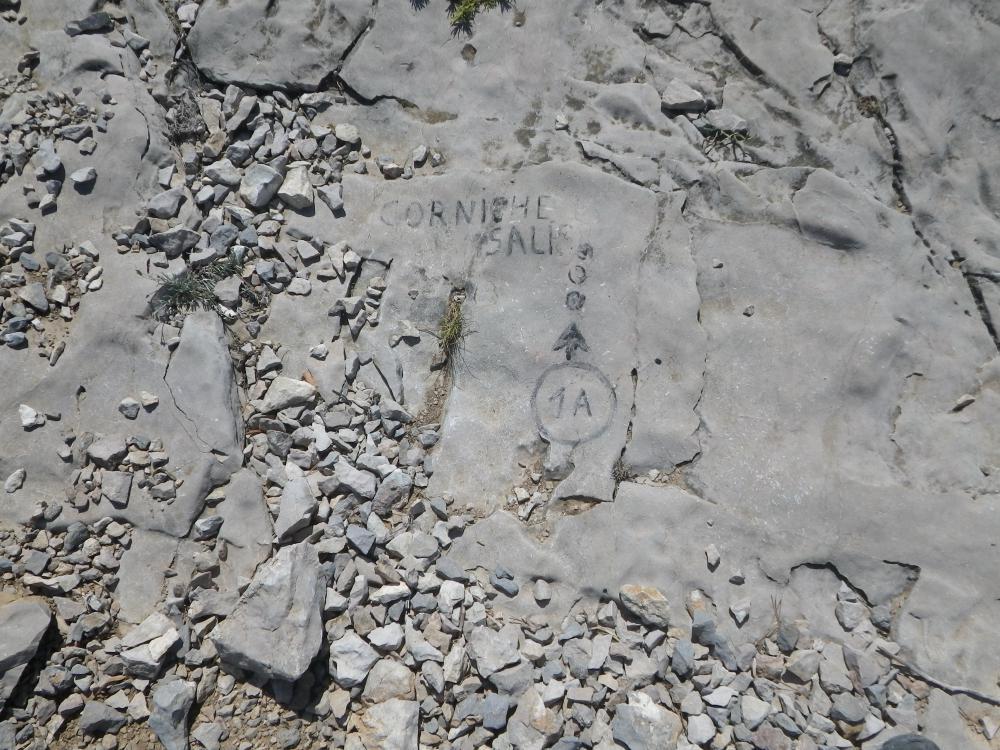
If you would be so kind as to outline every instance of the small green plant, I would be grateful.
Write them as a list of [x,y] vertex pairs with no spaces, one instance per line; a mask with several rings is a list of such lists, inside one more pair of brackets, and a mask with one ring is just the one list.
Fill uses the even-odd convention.
[[158,318],[166,319],[198,309],[211,308],[215,303],[215,286],[220,280],[241,272],[242,265],[234,255],[229,255],[197,269],[188,268],[176,276],[162,274],[157,277],[160,286],[152,298],[153,310]]
[[469,28],[479,12],[507,5],[503,0],[449,0],[449,19],[452,26],[456,28]]

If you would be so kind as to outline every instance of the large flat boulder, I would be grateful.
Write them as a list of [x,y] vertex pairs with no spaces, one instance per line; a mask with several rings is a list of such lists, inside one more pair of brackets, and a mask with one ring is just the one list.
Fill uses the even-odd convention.
[[205,76],[218,83],[233,83],[263,88],[274,87],[291,90],[315,90],[324,77],[337,69],[343,54],[367,25],[372,4],[364,0],[319,0],[312,2],[261,0],[210,0],[200,6],[196,22],[187,39],[194,63]]
[[[465,328],[451,363],[453,382],[444,416],[441,445],[431,489],[488,507],[499,505],[525,460],[537,459],[559,483],[555,498],[613,499],[613,464],[627,450],[639,467],[669,470],[698,452],[693,436],[699,424],[694,412],[704,359],[704,335],[697,323],[697,295],[688,237],[676,207],[658,205],[653,193],[584,166],[547,164],[511,174],[458,173],[382,186],[360,178],[347,178],[344,193],[351,233],[367,237],[362,254],[392,268],[380,315],[390,323],[362,333],[359,345],[372,351],[382,371],[401,373],[399,400],[416,412],[426,403],[439,375],[432,367],[439,350],[438,329],[451,301],[460,299]],[[405,320],[422,333],[419,342],[393,344],[396,326]]]

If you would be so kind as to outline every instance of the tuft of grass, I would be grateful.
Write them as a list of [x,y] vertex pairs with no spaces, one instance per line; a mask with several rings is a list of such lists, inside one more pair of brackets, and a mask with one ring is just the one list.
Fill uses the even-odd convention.
[[480,12],[507,5],[503,0],[449,0],[449,19],[452,26],[456,28],[470,28],[476,16]]
[[622,457],[619,457],[612,466],[611,475],[616,484],[633,479],[633,473],[631,467],[626,463]]
[[157,279],[161,284],[153,298],[153,308],[157,316],[162,319],[171,318],[198,309],[206,309],[214,306],[216,299],[214,289],[216,284],[223,279],[236,274],[242,270],[242,264],[234,255],[230,254],[198,269],[187,269],[177,276],[159,275]]
[[462,303],[465,295],[453,294],[450,298],[444,315],[441,320],[437,335],[442,356],[444,360],[449,366],[453,364],[460,352],[468,332],[466,328],[466,318],[462,310]]

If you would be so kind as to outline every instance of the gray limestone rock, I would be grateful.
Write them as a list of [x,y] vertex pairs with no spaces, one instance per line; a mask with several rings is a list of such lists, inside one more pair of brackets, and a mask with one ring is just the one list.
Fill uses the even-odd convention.
[[184,199],[184,189],[179,187],[167,190],[154,196],[149,202],[147,211],[150,216],[161,219],[171,219],[177,216],[181,203]]
[[353,631],[347,633],[341,638],[330,644],[330,669],[338,684],[346,688],[350,688],[363,682],[371,669],[380,658],[378,653],[363,639]]
[[398,469],[389,474],[379,485],[378,489],[374,496],[372,510],[381,517],[387,517],[397,505],[403,504],[408,500],[413,484],[412,479],[406,471]]
[[469,636],[468,645],[470,656],[475,663],[477,670],[483,678],[487,678],[495,672],[517,663],[521,660],[518,644],[521,630],[515,625],[506,625],[498,631],[483,627],[473,629]]
[[265,207],[276,194],[282,183],[282,175],[271,167],[263,164],[255,164],[244,173],[240,186],[239,193],[250,208],[259,209]]
[[314,90],[330,71],[336,69],[343,55],[367,23],[370,4],[359,0],[325,0],[316,7],[306,7],[294,2],[283,2],[275,6],[260,0],[231,4],[221,0],[210,0],[200,7],[197,19],[187,39],[194,63],[207,78],[220,83],[246,84],[254,87],[304,91]]
[[152,692],[152,708],[148,721],[149,726],[166,750],[187,750],[189,746],[188,741],[187,723],[188,715],[195,698],[195,683],[178,679],[173,679],[159,683]]
[[115,734],[126,724],[127,718],[124,714],[102,702],[94,700],[89,700],[85,704],[79,718],[80,729],[85,735],[94,736],[102,736],[106,734]]
[[51,617],[48,609],[41,600],[25,598],[8,603],[0,607],[0,710],[4,706],[16,686],[28,663],[34,656],[49,625]]
[[681,731],[681,720],[677,715],[663,707],[655,704],[649,696],[643,693],[629,693],[628,702],[618,706],[611,727],[615,741],[630,750],[652,750],[656,749],[673,750],[677,747],[677,740]]
[[310,523],[317,505],[317,501],[313,496],[308,482],[303,476],[289,481],[282,490],[279,513],[274,525],[275,536],[280,540],[290,536]]
[[152,234],[149,239],[150,245],[164,252],[168,258],[176,258],[195,246],[200,238],[199,234],[183,226],[177,226],[170,229]]
[[289,407],[302,405],[307,403],[313,399],[316,393],[316,388],[308,382],[278,375],[272,382],[258,409],[263,413],[272,413]]
[[296,210],[303,210],[312,207],[314,200],[314,192],[309,179],[307,167],[303,166],[294,166],[289,169],[277,191],[277,196],[289,207]]
[[369,670],[362,696],[373,703],[381,703],[394,698],[406,700],[414,698],[414,675],[405,665],[392,659],[381,659]]
[[4,481],[4,491],[8,494],[12,494],[19,490],[24,484],[27,475],[25,468],[18,468],[12,472]]
[[622,607],[646,624],[666,629],[669,625],[669,607],[666,599],[660,591],[654,587],[631,584],[620,588],[619,597]]
[[274,557],[260,568],[230,616],[216,627],[211,636],[222,660],[270,679],[296,680],[303,674],[318,651],[322,640],[322,607],[325,599],[326,587],[316,551],[306,542],[281,548]]
[[132,472],[104,471],[102,475],[101,488],[101,496],[117,508],[124,508],[128,505],[132,487],[133,476]]
[[377,481],[374,475],[366,471],[356,469],[344,461],[340,461],[334,466],[335,472],[334,476],[323,480],[320,484],[323,494],[331,495],[337,493],[352,493],[362,498],[369,499],[373,498],[376,494]]
[[360,718],[359,731],[367,748],[377,747],[386,750],[410,750],[417,747],[419,732],[419,704],[415,701],[410,701],[394,698],[370,707]]

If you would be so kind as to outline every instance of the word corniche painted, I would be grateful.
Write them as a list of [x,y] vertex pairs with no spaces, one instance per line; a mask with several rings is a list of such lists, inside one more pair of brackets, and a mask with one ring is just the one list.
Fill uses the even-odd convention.
[[506,221],[549,221],[553,219],[553,198],[549,195],[540,194],[535,196],[502,196],[450,200],[408,201],[392,200],[382,205],[379,215],[382,222],[387,226],[417,228],[423,227],[434,228],[459,227],[477,225],[499,224]]

